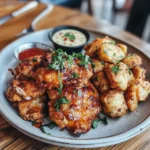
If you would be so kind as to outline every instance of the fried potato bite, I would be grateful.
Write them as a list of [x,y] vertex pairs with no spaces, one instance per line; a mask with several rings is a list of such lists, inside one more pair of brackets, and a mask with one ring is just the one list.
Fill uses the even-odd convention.
[[110,89],[110,85],[108,80],[104,72],[102,71],[99,72],[93,75],[92,79],[93,83],[98,90],[100,92],[104,92]]
[[110,91],[103,93],[100,97],[101,103],[102,101],[102,106],[104,113],[105,113],[109,116],[113,118],[120,117],[126,114],[128,110],[128,108],[126,102],[124,98],[124,93],[123,91],[115,90],[110,90]]
[[21,101],[18,103],[18,108],[20,116],[25,120],[33,121],[40,120],[44,117],[44,111],[45,103],[44,105],[45,99],[45,97],[38,97],[40,98],[35,98],[31,100],[27,100]]
[[127,52],[127,46],[123,44],[117,44],[116,46],[120,47],[126,56]]
[[136,54],[128,54],[127,56],[122,62],[126,64],[130,67],[130,69],[134,68],[136,66],[140,66],[142,64],[142,60],[140,56]]
[[79,88],[77,88],[73,86],[68,86],[63,89],[63,91],[62,98],[54,100],[50,100],[49,105],[49,113],[50,119],[56,123],[56,124],[62,128],[66,128],[72,131],[75,135],[79,135],[82,133],[84,133],[90,130],[92,122],[98,115],[101,109],[100,105],[99,96],[97,91],[90,82],[89,84]]
[[128,85],[129,85],[134,81],[134,77],[132,73],[129,69],[127,65],[121,62],[117,64],[111,64],[106,66],[105,69],[106,74],[110,83],[111,88],[115,88],[125,91],[127,89]]
[[111,39],[112,38],[106,37],[104,38],[98,38],[96,39],[91,43],[84,47],[85,52],[86,50],[86,55],[90,56],[92,58],[97,57],[97,52],[101,45],[105,43],[106,44],[107,43],[111,44],[115,42]]
[[103,71],[104,67],[106,63],[103,61],[101,61],[97,59],[92,59],[92,65],[94,74],[95,73],[99,73],[97,72]]
[[136,79],[143,79],[144,81],[145,78],[146,70],[143,68],[139,66],[135,66],[137,67],[134,67],[132,71],[135,78]]
[[98,57],[100,60],[112,63],[117,63],[125,58],[125,56],[126,56],[124,52],[119,46],[111,44],[102,44],[98,50],[97,52],[98,56]]
[[125,98],[127,102],[127,104],[129,108],[131,111],[135,111],[136,110],[138,105],[138,101],[145,101],[148,96],[150,92],[150,82],[144,80],[138,79],[136,80],[135,80],[133,84],[130,85],[127,89],[125,93]]

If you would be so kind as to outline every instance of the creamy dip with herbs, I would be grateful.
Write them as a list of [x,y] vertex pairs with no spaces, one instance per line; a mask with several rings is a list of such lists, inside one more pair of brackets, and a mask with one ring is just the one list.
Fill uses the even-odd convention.
[[64,30],[60,30],[53,34],[55,35],[52,36],[52,40],[56,43],[63,46],[69,46],[67,47],[71,46],[69,47],[78,46],[85,44],[87,40],[85,35],[81,32],[77,30],[71,29],[62,29]]

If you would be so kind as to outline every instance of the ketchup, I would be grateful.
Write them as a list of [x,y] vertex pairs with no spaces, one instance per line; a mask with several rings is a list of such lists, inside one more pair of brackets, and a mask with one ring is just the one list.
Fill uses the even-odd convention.
[[33,57],[37,55],[44,55],[45,53],[46,52],[42,49],[38,48],[31,48],[26,50],[25,50],[20,53],[19,54],[19,59],[22,60],[27,59],[29,57]]

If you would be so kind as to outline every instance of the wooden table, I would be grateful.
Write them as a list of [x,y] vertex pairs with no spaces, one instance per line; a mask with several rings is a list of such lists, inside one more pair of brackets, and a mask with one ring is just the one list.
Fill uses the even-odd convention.
[[[89,15],[83,14],[77,11],[56,6],[53,11],[53,12],[45,16],[36,26],[36,30],[39,30],[53,27],[59,25],[73,25],[83,27],[90,30],[101,31],[119,38],[129,42],[146,51],[150,50],[150,45],[134,36],[129,33],[125,32],[118,28],[109,24],[106,22],[97,20]],[[0,114],[0,149],[9,150],[19,150],[23,149],[28,150],[34,149],[36,150],[40,149],[45,150],[58,150],[56,149],[67,150],[72,148],[66,148],[55,146],[49,145],[35,140],[21,133],[14,128],[5,121]],[[17,17],[0,26],[0,49],[1,49],[12,41],[16,39],[15,35],[22,31],[23,29],[28,27],[33,19],[46,7],[44,4],[40,4],[35,8],[28,12]],[[101,148],[97,149],[104,150],[141,150],[150,150],[150,128],[144,132],[136,137],[126,142],[117,145]],[[16,10],[24,5],[24,3],[13,3],[15,4],[8,5],[0,4],[0,17],[6,15],[15,10]]]

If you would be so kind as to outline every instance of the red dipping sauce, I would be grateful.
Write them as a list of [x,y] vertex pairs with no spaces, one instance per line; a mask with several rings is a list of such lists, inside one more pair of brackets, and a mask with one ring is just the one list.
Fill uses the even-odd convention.
[[45,53],[46,52],[42,49],[38,48],[31,48],[26,50],[25,50],[20,53],[19,54],[19,60],[24,60],[28,58],[29,57],[33,57],[37,55],[44,55]]

